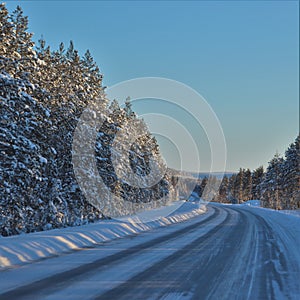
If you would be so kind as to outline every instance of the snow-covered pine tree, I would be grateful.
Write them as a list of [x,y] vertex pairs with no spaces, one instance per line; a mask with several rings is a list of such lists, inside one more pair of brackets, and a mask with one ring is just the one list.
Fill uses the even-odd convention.
[[204,190],[208,182],[208,178],[205,176],[201,181],[200,187],[201,189],[201,194],[198,196],[202,197],[203,193]]
[[283,175],[282,173],[283,159],[277,152],[271,161],[270,161],[266,171],[265,178],[262,184],[262,206],[275,209],[281,209],[281,201],[280,201],[282,194],[282,185]]
[[218,202],[225,203],[229,202],[228,201],[228,194],[229,184],[229,180],[228,176],[225,175],[222,180],[219,190],[219,193]]
[[110,105],[109,108],[110,113],[113,115],[117,115],[119,114],[121,110],[118,102],[116,99],[113,99],[113,100]]
[[252,178],[250,169],[248,167],[248,169],[244,171],[243,184],[243,201],[247,201],[252,199]]
[[83,60],[83,72],[85,80],[85,85],[86,89],[85,91],[91,99],[96,99],[101,95],[103,91],[102,82],[103,77],[89,50],[87,50],[82,60]]
[[235,178],[235,180],[233,190],[233,194],[234,198],[238,200],[238,204],[239,203],[243,202],[244,196],[244,189],[243,191],[244,183],[244,169],[240,168],[240,169]]
[[[23,11],[18,7],[11,17],[7,13],[5,6],[1,4],[1,39],[0,47],[3,60],[11,62],[8,64],[1,64],[1,115],[3,114],[5,121],[1,123],[0,129],[3,133],[1,142],[3,146],[9,144],[12,149],[8,148],[0,153],[5,156],[0,163],[1,174],[6,180],[6,188],[0,191],[1,218],[1,234],[8,235],[83,223],[87,220],[97,219],[101,214],[80,197],[80,192],[76,191],[77,184],[74,177],[68,176],[71,172],[68,160],[72,153],[68,151],[60,153],[56,149],[58,145],[69,145],[70,140],[64,137],[71,137],[69,129],[74,127],[61,127],[65,120],[71,121],[76,119],[73,111],[69,109],[60,109],[62,101],[70,105],[65,105],[72,108],[78,104],[81,111],[84,106],[76,99],[70,104],[66,89],[62,89],[64,82],[61,75],[63,71],[63,55],[56,57],[51,52],[49,47],[45,47],[45,42],[41,41],[38,51],[38,69],[33,63],[31,68],[30,63],[31,54],[34,62],[35,58],[32,50],[31,35],[26,33],[27,29],[27,17],[23,17]],[[28,78],[32,78],[35,84],[34,89]],[[76,81],[75,86],[70,79],[68,86],[76,87]],[[62,174],[67,176],[68,180],[62,181]],[[28,91],[36,96],[35,100],[29,95]],[[72,199],[71,190],[77,199]],[[14,75],[16,79],[10,77],[7,73]],[[2,194],[8,192],[10,196]],[[67,186],[66,190],[63,185]]]
[[49,111],[45,108],[29,95],[25,92],[27,82],[20,79],[15,79],[6,74],[0,74],[0,94],[1,98],[0,105],[1,116],[0,129],[0,168],[1,172],[0,177],[0,208],[2,223],[0,226],[0,234],[4,235],[8,235],[38,230],[42,230],[44,225],[43,219],[46,215],[45,210],[46,204],[49,199],[49,194],[45,188],[48,184],[47,167],[51,162],[44,157],[52,150],[47,145],[43,123],[48,122],[47,117]]
[[300,149],[300,136],[299,134],[294,143],[290,145],[285,153],[285,160],[282,166],[283,168],[283,187],[282,206],[286,209],[300,209]]
[[36,65],[35,58],[36,60],[36,53],[34,49],[34,43],[32,39],[33,34],[28,32],[28,17],[24,16],[22,8],[18,5],[11,15],[10,19],[13,26],[13,34],[9,45],[7,48],[7,56],[13,58],[18,63],[14,65],[17,67],[12,75],[15,77],[26,79],[30,81],[30,74],[33,73],[34,69]]
[[130,118],[133,112],[132,109],[132,105],[130,97],[128,96],[125,101],[125,106],[124,110],[126,114],[127,117]]
[[9,53],[11,41],[13,36],[13,25],[10,21],[9,14],[8,10],[6,8],[4,3],[0,3],[0,49],[1,69],[5,67],[8,68],[7,63],[4,63],[11,58],[11,53]]
[[264,177],[264,171],[263,166],[260,166],[252,172],[252,198],[255,199],[260,199],[261,197],[261,185],[263,181]]

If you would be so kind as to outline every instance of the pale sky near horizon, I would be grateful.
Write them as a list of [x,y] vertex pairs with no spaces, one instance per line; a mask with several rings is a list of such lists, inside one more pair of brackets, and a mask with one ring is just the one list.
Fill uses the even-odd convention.
[[[42,35],[54,51],[62,40],[67,45],[71,39],[82,56],[86,49],[90,50],[104,75],[104,86],[111,86],[121,81],[147,76],[173,79],[188,85],[204,97],[216,114],[223,128],[228,152],[226,170],[235,171],[240,167],[253,169],[261,165],[266,166],[277,150],[281,155],[299,133],[299,1],[291,1],[132,1],[6,1],[9,12],[20,4],[29,19],[29,31],[34,33],[34,41],[38,40]],[[207,139],[198,129],[199,125],[191,122],[187,114],[145,100],[134,104],[135,110],[140,114],[151,112],[169,114],[189,130],[201,152],[201,171],[207,171],[209,167],[209,149]],[[171,167],[178,168],[178,154],[170,141],[158,138],[166,160]],[[187,159],[188,169],[194,170],[194,162]]]

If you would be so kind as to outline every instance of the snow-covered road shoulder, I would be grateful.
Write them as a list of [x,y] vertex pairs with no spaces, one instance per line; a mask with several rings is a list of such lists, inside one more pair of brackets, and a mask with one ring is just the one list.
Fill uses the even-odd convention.
[[[133,216],[123,218],[119,220],[107,220],[79,227],[71,227],[15,236],[9,237],[0,237],[0,270],[14,267],[31,262],[82,249],[83,248],[92,247],[98,244],[119,238],[138,234],[142,232],[157,228],[161,226],[165,226],[184,221],[206,212],[206,206],[191,202],[186,202],[182,201],[182,205],[174,212],[165,217],[167,210],[172,212],[172,206],[177,207],[179,202],[175,202],[167,207],[150,211]],[[140,222],[141,219],[149,221]],[[156,215],[155,221],[152,221]],[[162,216],[157,218],[160,214]]]

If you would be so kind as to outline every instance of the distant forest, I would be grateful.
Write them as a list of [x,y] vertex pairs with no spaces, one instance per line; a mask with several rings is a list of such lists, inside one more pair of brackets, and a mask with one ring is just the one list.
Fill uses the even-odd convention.
[[[300,209],[300,138],[299,134],[295,141],[291,144],[289,146],[285,153],[285,157],[281,157],[279,154],[275,154],[265,171],[262,166],[252,171],[248,169],[240,169],[237,173],[230,176],[223,176],[218,194],[214,197],[213,201],[224,203],[242,203],[249,200],[256,199],[261,201],[261,206],[274,209]],[[198,194],[203,197],[202,193],[207,182],[207,178],[204,178],[198,185]]]

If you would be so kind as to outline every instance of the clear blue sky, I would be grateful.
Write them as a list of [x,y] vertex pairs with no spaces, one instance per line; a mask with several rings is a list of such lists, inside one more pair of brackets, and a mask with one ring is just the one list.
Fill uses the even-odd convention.
[[[255,168],[260,165],[266,165],[277,150],[282,155],[289,143],[293,142],[299,130],[299,1],[293,1],[169,1],[163,2],[89,1],[8,1],[7,6],[10,11],[18,4],[22,6],[30,22],[30,31],[34,32],[36,41],[42,34],[51,47],[56,49],[61,41],[67,43],[72,39],[82,55],[88,47],[92,53],[101,70],[104,74],[104,85],[110,86],[121,81],[144,76],[158,76],[177,80],[190,86],[202,94],[212,107],[219,118],[223,128],[228,148],[227,170],[233,171],[241,167]],[[175,166],[175,158],[167,150],[163,149],[168,161]],[[138,112],[143,112],[146,106],[137,108]]]

